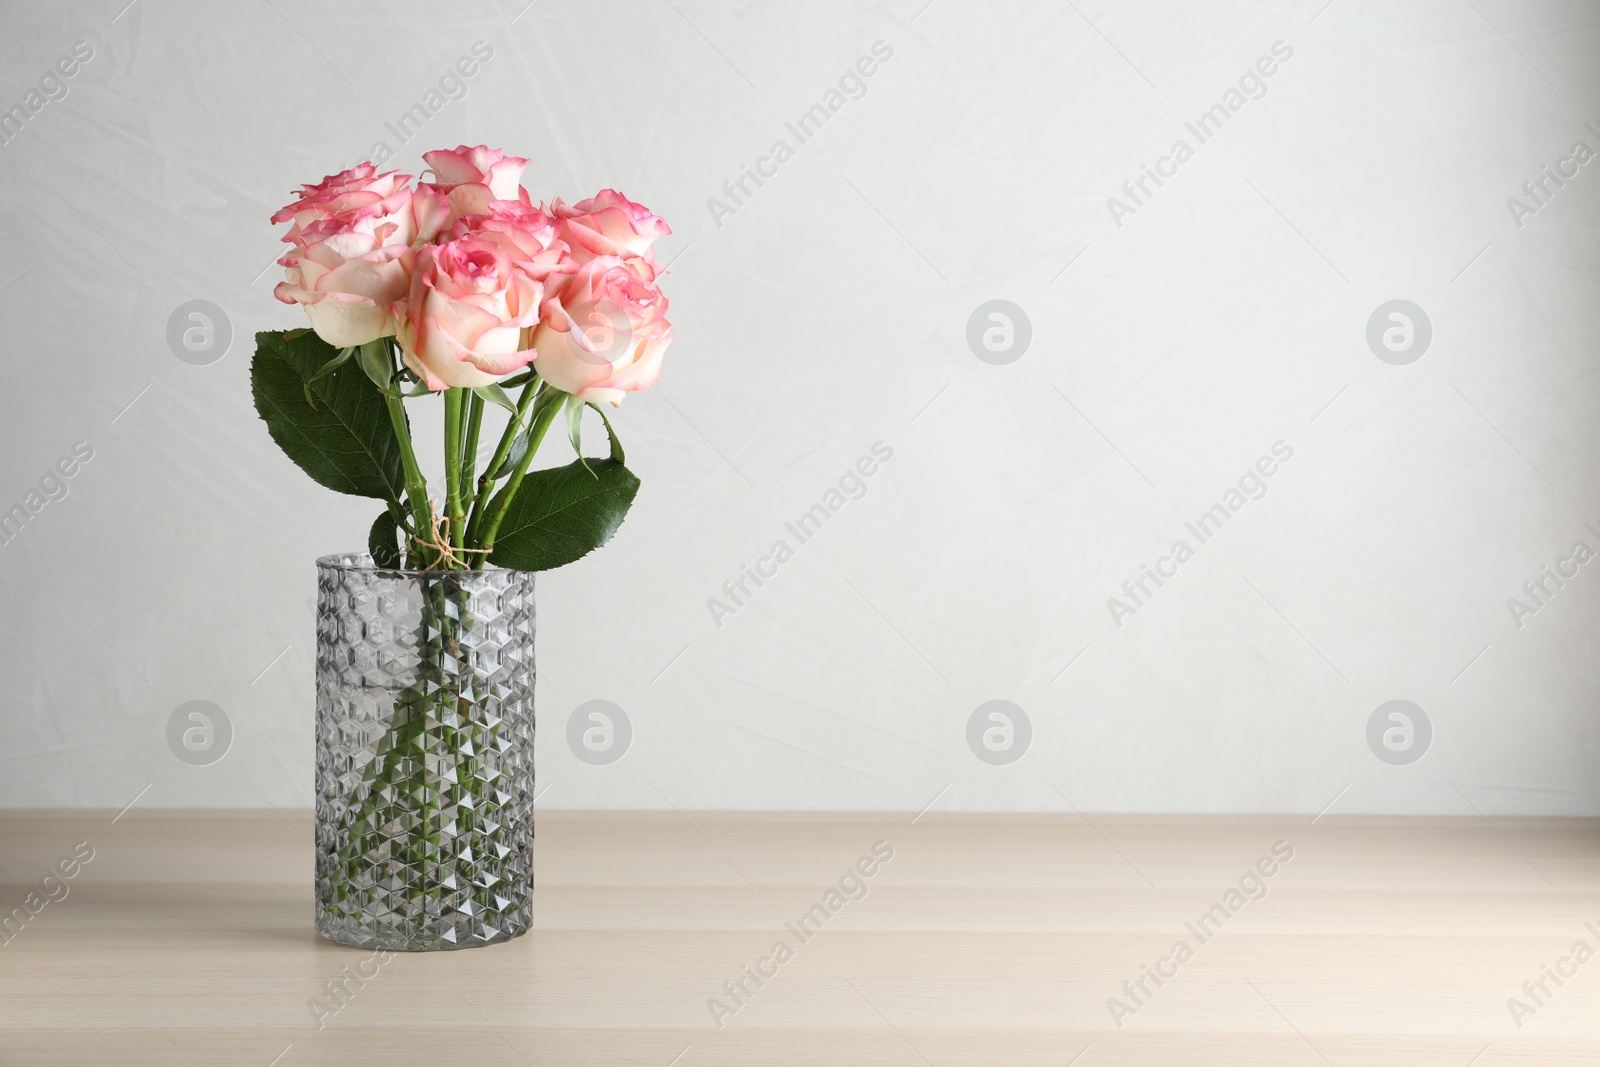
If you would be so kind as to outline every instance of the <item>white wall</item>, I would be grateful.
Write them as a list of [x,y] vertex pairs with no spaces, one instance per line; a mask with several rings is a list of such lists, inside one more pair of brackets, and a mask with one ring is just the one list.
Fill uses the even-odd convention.
[[[251,409],[246,377],[253,330],[299,324],[271,295],[278,234],[267,218],[295,186],[355,161],[384,139],[413,174],[426,147],[485,142],[530,156],[533,195],[578,198],[612,184],[666,215],[676,340],[661,390],[630,399],[615,420],[645,489],[612,546],[542,580],[540,804],[565,807],[997,809],[1306,812],[1519,813],[1598,813],[1600,564],[1590,564],[1518,628],[1506,601],[1580,539],[1600,550],[1597,468],[1597,161],[1520,220],[1506,201],[1581,141],[1600,150],[1600,6],[1554,0],[1079,2],[681,0],[433,2],[253,4],[100,0],[62,5],[5,4],[0,102],[11,105],[80,39],[95,55],[1,152],[0,302],[7,340],[0,507],[15,503],[79,440],[95,455],[0,555],[0,805],[101,806],[145,806],[311,804],[313,557],[361,544],[374,504],[321,491],[278,453]],[[879,440],[894,456],[748,603],[717,627],[706,603]],[[568,714],[593,698],[627,709],[633,748],[608,767],[580,763],[564,742]],[[993,698],[1015,701],[1032,719],[1031,749],[1006,767],[980,762],[965,742],[971,712]],[[190,367],[168,350],[167,318],[193,298],[223,307],[236,336],[220,363]],[[167,749],[168,716],[192,698],[222,706],[235,736],[220,763],[189,767]],[[1435,736],[1420,762],[1391,767],[1368,750],[1367,719],[1391,698],[1424,707]],[[1421,361],[1390,366],[1368,349],[1367,319],[1393,298],[1424,308],[1434,335]],[[994,298],[1026,310],[1032,347],[1011,365],[982,363],[966,343],[968,316]],[[494,54],[409,145],[385,129],[479,40]],[[1183,529],[1280,440],[1294,453],[1209,544]],[[880,40],[894,53],[808,144],[785,129]],[[1184,128],[1281,40],[1293,54],[1205,145]],[[1196,553],[1119,628],[1106,601],[1182,537]],[[1197,150],[1143,205],[1114,221],[1106,200],[1183,137]],[[707,200],[783,138],[795,154],[733,214],[714,220]]]

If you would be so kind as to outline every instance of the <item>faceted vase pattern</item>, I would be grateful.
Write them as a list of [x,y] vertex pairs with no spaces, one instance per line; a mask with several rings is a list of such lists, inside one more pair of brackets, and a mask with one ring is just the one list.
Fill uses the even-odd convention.
[[329,940],[360,947],[420,951],[482,946],[519,936],[531,926],[534,768],[534,574],[509,570],[415,572],[375,569],[366,554],[318,559],[316,766],[316,929]]

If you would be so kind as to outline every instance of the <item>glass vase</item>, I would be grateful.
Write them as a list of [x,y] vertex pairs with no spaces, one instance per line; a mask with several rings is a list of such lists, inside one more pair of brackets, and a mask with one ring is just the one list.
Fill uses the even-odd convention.
[[493,944],[523,934],[531,925],[534,767],[534,574],[500,569],[423,572],[377,569],[366,554],[318,559],[316,746],[316,930],[331,941],[359,947],[405,951],[445,950]]

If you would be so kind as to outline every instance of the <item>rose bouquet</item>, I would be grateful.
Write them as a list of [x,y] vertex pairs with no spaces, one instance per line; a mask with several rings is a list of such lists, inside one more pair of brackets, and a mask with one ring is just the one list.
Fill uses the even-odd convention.
[[[255,405],[275,443],[312,478],[329,489],[384,501],[368,536],[368,554],[319,560],[318,697],[318,930],[335,940],[381,948],[436,948],[500,940],[525,930],[531,915],[532,572],[565,565],[605,543],[618,529],[640,486],[602,407],[656,384],[672,333],[651,245],[670,231],[664,220],[610,188],[577,203],[535,204],[519,181],[528,161],[482,146],[424,153],[433,182],[361,164],[303,189],[272,221],[289,224],[278,300],[304,306],[311,328],[259,333],[251,376]],[[406,402],[433,402],[443,406],[443,494],[435,500],[417,459]],[[535,471],[531,464],[555,419],[563,416],[576,460]],[[599,412],[609,443],[609,459],[584,457],[580,430],[586,408]],[[487,449],[486,416],[502,422],[494,449]]]
[[[608,421],[612,458],[529,475],[530,464],[550,425],[563,411],[576,449],[583,410],[656,384],[672,331],[651,245],[670,231],[663,219],[611,189],[575,204],[534,205],[518,182],[527,161],[487,147],[425,152],[437,181],[412,185],[410,176],[363,164],[308,186],[272,220],[290,224],[278,300],[303,305],[312,329],[258,334],[252,382],[258,411],[278,445],[314,479],[328,488],[386,501],[368,539],[376,563],[418,569],[470,569],[486,562],[527,571],[558,567],[605,543],[620,523],[638,488]],[[416,460],[403,400],[441,394],[445,426],[445,494],[435,505]],[[498,446],[480,471],[477,466],[484,415],[490,405],[509,413]]]

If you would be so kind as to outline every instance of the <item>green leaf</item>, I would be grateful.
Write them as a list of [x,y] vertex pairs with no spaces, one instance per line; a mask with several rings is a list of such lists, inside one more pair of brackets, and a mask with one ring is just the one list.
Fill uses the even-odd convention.
[[511,448],[502,464],[494,471],[490,475],[492,481],[501,479],[509,475],[516,467],[526,452],[529,442],[529,431],[525,428],[514,440]]
[[400,528],[394,512],[398,508],[389,508],[380,513],[375,520],[369,532],[368,547],[376,567],[388,569],[400,569],[403,565],[399,542]]
[[347,347],[340,350],[334,358],[322,366],[308,381],[316,381],[331,374],[350,360],[356,351],[355,347]]
[[538,414],[551,404],[562,402],[567,395],[547,385],[537,396],[526,418],[526,424],[514,439],[512,447],[503,463],[490,476],[492,480],[499,480],[511,474],[516,468],[527,451],[532,427],[537,420]]
[[601,417],[608,435],[610,446],[610,458],[618,463],[625,463],[625,454],[620,441],[603,409],[592,403],[587,405],[598,413]]
[[478,387],[473,390],[478,396],[487,401],[495,404],[514,414],[516,410],[516,404],[500,384],[494,383],[487,386]]
[[515,494],[498,533],[488,562],[507,568],[531,571],[551,569],[575,561],[608,541],[621,524],[639,489],[639,479],[620,463],[610,460],[593,460],[589,470],[579,461],[563,467],[528,472]]
[[585,404],[574,395],[569,395],[565,402],[565,411],[569,440],[581,464],[592,473],[586,458],[583,454],[581,442],[581,426],[582,416]]
[[335,351],[312,332],[291,339],[278,332],[260,332],[251,369],[252,392],[256,408],[277,445],[319,484],[342,493],[391,500],[403,499],[404,477],[399,445],[383,397],[360,368],[347,363],[325,377],[315,378]]
[[394,373],[393,359],[387,339],[381,338],[361,346],[358,353],[358,359],[361,367],[371,381],[381,390],[388,390],[392,382]]

